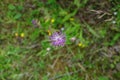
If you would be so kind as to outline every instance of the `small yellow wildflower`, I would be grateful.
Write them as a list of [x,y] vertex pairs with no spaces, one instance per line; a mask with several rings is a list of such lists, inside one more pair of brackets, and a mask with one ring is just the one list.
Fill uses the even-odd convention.
[[73,21],[74,19],[75,18],[70,18],[70,21]]
[[82,45],[82,48],[87,47],[84,45]]
[[24,32],[23,34],[22,32],[20,36],[23,38],[24,38],[25,34],[24,36]]
[[78,46],[81,46],[83,44],[79,43]]
[[55,21],[55,19],[51,19],[51,23],[54,23]]
[[18,33],[15,33],[15,36],[18,37]]
[[79,42],[78,46],[84,48],[86,46],[84,44],[80,43]]
[[49,36],[51,36],[51,33],[49,29],[48,31],[47,31]]

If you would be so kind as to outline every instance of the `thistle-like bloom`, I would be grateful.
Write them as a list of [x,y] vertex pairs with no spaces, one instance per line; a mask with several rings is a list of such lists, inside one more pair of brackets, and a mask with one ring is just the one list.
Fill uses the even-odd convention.
[[34,19],[33,18],[32,23],[34,26],[35,27],[39,27],[40,26],[40,22],[36,19]]
[[33,25],[37,25],[37,20],[33,19],[32,22]]
[[61,32],[55,32],[50,36],[50,40],[53,46],[64,46],[65,44],[66,38],[65,40],[65,35]]

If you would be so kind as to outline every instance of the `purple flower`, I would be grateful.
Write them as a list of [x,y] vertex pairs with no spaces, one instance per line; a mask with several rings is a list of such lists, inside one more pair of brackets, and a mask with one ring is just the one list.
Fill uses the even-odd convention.
[[34,19],[31,21],[34,26],[35,27],[39,27],[40,25],[38,20],[36,19]]
[[36,25],[37,24],[37,20],[33,19],[32,22],[33,25]]
[[65,35],[61,32],[55,32],[50,36],[50,40],[53,46],[64,46],[66,39],[65,40]]

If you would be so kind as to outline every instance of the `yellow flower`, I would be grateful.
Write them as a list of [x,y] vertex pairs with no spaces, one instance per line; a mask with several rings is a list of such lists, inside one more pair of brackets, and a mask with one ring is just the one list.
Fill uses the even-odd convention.
[[83,44],[79,43],[78,46],[81,46]]
[[79,42],[78,46],[84,48],[86,46],[84,44],[80,43]]
[[15,33],[15,36],[18,37],[18,33]]
[[24,32],[23,34],[22,32],[20,36],[23,38],[24,38],[25,34],[24,36]]
[[75,18],[70,18],[70,21],[73,21],[74,19]]
[[51,33],[49,29],[48,31],[47,31],[49,36],[51,36]]
[[84,46],[86,45],[82,45],[82,48],[86,47]]
[[55,19],[51,19],[51,23],[54,23],[55,21]]

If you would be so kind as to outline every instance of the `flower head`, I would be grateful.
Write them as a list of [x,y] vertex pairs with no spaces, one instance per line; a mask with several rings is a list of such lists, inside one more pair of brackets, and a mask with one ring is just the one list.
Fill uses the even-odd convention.
[[23,39],[25,35],[24,34],[24,33],[21,33],[20,35]]
[[112,13],[115,15],[117,15],[117,12]]
[[53,46],[64,46],[66,39],[65,40],[65,35],[61,32],[55,32],[50,36],[50,40]]
[[35,26],[33,27],[39,27],[40,25],[40,21],[36,19],[34,19],[30,22]]
[[18,33],[15,33],[15,36],[18,37]]
[[75,18],[70,18],[70,21],[73,21],[74,19]]
[[32,22],[33,25],[36,25],[37,24],[37,20],[33,19]]
[[49,30],[47,30],[49,36],[51,36],[51,31]]
[[55,19],[51,19],[51,23],[54,23],[55,21]]
[[117,21],[112,21],[113,24],[117,23],[115,22]]
[[62,26],[61,31],[64,31],[64,27],[63,28]]
[[78,46],[82,48],[86,47],[83,43],[79,43]]
[[73,37],[69,39],[72,41],[70,42],[75,42],[76,38],[77,37]]
[[49,47],[45,50],[50,51],[51,48]]

